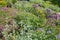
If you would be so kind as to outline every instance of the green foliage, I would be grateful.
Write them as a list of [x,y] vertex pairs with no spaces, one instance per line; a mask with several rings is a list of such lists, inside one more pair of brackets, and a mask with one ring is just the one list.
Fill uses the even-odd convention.
[[51,4],[58,5],[60,6],[60,0],[46,0],[44,1],[49,1],[53,3]]
[[[3,36],[5,39],[6,40],[59,40],[60,38],[60,20],[59,22],[60,18],[60,14],[56,12],[60,12],[60,7],[53,5],[50,1],[36,0],[31,0],[28,2],[29,1],[25,1],[11,0],[5,0],[6,2],[12,4],[11,6],[13,7],[8,8],[10,7],[1,7],[0,10],[0,29],[4,30],[2,31],[4,32],[0,31],[3,35]],[[5,27],[3,28],[5,29],[1,28],[2,27],[1,24]],[[2,40],[2,36],[0,39]]]
[[4,7],[7,6],[7,2],[5,1],[0,1],[0,7]]

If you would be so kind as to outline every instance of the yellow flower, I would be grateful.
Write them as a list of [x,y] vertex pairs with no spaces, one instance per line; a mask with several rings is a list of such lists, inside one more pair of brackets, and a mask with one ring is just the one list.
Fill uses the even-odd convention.
[[43,10],[40,10],[39,13],[44,13]]

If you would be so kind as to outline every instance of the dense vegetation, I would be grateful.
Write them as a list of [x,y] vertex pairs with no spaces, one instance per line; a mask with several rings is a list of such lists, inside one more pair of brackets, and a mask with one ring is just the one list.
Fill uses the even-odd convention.
[[45,0],[43,1],[48,1],[52,2],[52,4],[60,6],[60,0]]
[[48,1],[40,0],[31,0],[27,1],[15,0],[0,0],[0,40],[60,40],[60,8],[58,5],[57,7],[58,3],[57,5],[53,5],[52,2]]

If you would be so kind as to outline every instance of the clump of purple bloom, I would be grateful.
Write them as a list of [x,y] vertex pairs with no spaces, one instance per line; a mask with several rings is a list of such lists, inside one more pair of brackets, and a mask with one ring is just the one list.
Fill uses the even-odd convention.
[[32,5],[34,8],[38,7],[38,4],[34,4]]
[[46,17],[48,18],[52,18],[51,13],[51,9],[46,9]]
[[54,14],[52,15],[54,19],[58,20],[57,19],[57,14],[56,13],[52,13]]
[[57,15],[57,19],[60,20],[60,13],[55,14]]
[[41,31],[45,30],[43,28],[39,28],[40,32]]
[[46,9],[47,13],[50,13],[52,11],[50,9]]
[[51,15],[47,15],[47,18],[52,18],[52,16]]
[[60,18],[60,13],[54,13],[53,16],[55,19],[59,20]]
[[57,34],[56,37],[58,39],[60,39],[60,34]]
[[48,30],[47,33],[52,33],[52,31],[50,30]]

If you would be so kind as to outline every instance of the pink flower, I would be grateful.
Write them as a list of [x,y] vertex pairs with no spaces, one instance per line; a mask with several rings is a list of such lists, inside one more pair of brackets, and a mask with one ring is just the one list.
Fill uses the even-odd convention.
[[2,25],[0,25],[0,32],[2,32],[4,28],[4,26]]
[[13,12],[16,13],[17,11],[18,10],[14,9]]
[[1,11],[8,11],[10,9],[7,7],[4,7],[0,8]]
[[5,10],[6,10],[10,9],[7,7],[2,8]]

